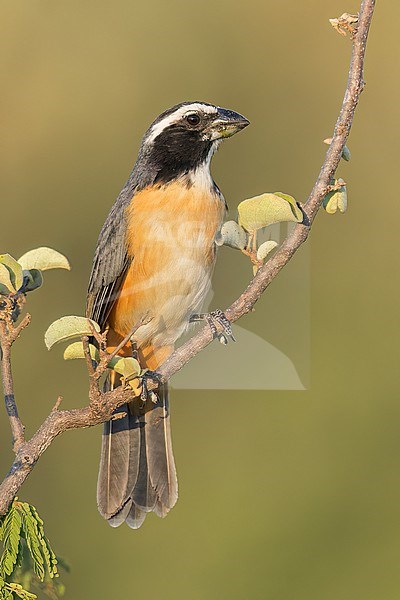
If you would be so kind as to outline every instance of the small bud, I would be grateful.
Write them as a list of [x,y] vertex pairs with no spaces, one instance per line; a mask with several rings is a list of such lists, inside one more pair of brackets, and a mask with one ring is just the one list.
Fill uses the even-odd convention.
[[342,152],[342,157],[346,162],[350,161],[351,155],[349,148],[345,145]]

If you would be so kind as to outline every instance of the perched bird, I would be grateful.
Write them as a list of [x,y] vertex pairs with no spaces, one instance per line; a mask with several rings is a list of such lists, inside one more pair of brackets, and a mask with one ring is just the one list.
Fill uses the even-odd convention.
[[[136,163],[128,180],[113,206],[99,235],[89,284],[86,314],[100,325],[102,329],[108,328],[107,347],[110,352],[145,318],[144,324],[133,334],[131,341],[120,353],[126,356],[135,352],[142,367],[154,371],[172,352],[176,341],[188,327],[190,317],[199,310],[209,289],[216,253],[215,239],[226,213],[226,203],[210,173],[210,162],[221,141],[247,126],[250,122],[238,113],[203,102],[183,102],[162,113],[152,124],[143,137]],[[177,501],[177,481],[171,441],[167,384],[159,384],[155,398],[136,398],[120,409],[127,415],[104,426],[97,496],[99,512],[114,527],[126,521],[131,528],[139,528],[147,513],[153,511],[163,518]],[[108,380],[109,389],[119,384],[113,371]]]

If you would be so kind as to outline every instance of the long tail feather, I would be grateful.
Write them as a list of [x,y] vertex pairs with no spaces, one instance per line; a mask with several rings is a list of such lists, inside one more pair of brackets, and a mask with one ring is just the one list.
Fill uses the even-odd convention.
[[168,396],[168,388],[165,383],[159,390],[157,403],[146,414],[146,445],[148,460],[148,467],[151,483],[156,493],[158,500],[170,510],[175,504],[178,497],[178,493],[176,471],[172,449],[170,425],[170,420]]
[[160,517],[164,517],[177,501],[178,493],[176,472],[172,449],[167,385],[163,385],[157,392],[157,404],[149,398],[144,405],[139,398],[118,410],[127,414],[120,419],[111,421],[104,426],[97,495],[99,511],[112,527],[117,527],[125,521],[133,529],[139,528],[143,522],[147,513],[153,511]]

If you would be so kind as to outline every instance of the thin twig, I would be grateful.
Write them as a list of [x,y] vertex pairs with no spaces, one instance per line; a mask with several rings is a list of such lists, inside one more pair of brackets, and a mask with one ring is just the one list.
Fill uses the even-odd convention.
[[147,313],[141,318],[137,324],[135,324],[131,330],[120,343],[109,355],[109,362],[116,356],[121,349],[125,347],[125,346],[140,327],[147,324],[151,321],[151,317],[150,319]]
[[[360,94],[364,86],[363,69],[367,37],[375,5],[375,0],[363,0],[360,8],[358,24],[353,40],[353,47],[348,81],[342,107],[336,124],[332,142],[328,150],[318,178],[304,208],[309,223],[305,225],[297,225],[278,251],[257,273],[244,292],[224,313],[232,323],[251,310],[264,291],[301,245],[307,239],[311,225],[322,203],[337,168],[349,133]],[[91,387],[89,391],[90,404],[84,408],[67,411],[53,410],[33,437],[19,448],[16,458],[9,473],[0,486],[0,515],[5,514],[10,504],[37,461],[55,438],[61,433],[70,429],[93,426],[111,419],[115,410],[127,402],[132,398],[132,390],[119,386],[112,391],[94,394]],[[213,340],[209,327],[205,326],[173,354],[158,370],[164,381],[168,379]]]
[[4,332],[4,324],[0,322],[1,336],[1,351],[2,355],[1,366],[2,379],[5,403],[6,411],[9,418],[12,436],[12,445],[15,453],[24,441],[24,427],[20,419],[15,398],[13,380],[11,366],[11,346],[6,340]]
[[10,334],[12,342],[13,343],[19,336],[24,329],[30,324],[31,320],[31,316],[28,312],[19,324],[11,330]]
[[61,396],[59,396],[52,410],[52,411],[56,412],[58,411],[63,399]]
[[90,351],[89,339],[87,335],[82,337],[82,342],[83,348],[86,364],[89,374],[90,377],[93,377],[95,373],[95,369],[93,365],[93,362]]
[[93,376],[94,379],[98,381],[103,374],[107,371],[110,362],[129,341],[139,328],[150,322],[151,318],[146,314],[133,326],[131,330],[114,350],[109,354],[106,348],[106,339],[107,333],[100,334],[96,332],[99,349],[100,359],[96,368],[92,374],[90,367],[88,367],[90,376]]
[[0,312],[0,351],[1,371],[6,411],[9,419],[12,436],[12,446],[15,453],[25,441],[24,427],[19,415],[15,398],[11,364],[11,348],[13,343],[30,321],[30,315],[26,315],[19,325],[15,328],[12,317],[15,306],[14,300],[10,297],[2,299],[2,306]]

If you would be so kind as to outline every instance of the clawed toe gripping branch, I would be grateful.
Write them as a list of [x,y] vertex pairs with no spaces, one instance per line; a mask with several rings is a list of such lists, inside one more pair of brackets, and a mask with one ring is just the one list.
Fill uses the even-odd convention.
[[[206,313],[195,314],[190,317],[190,322],[206,321],[209,327],[213,337],[213,339],[218,339],[222,344],[226,345],[229,340],[236,341],[232,329],[230,322],[222,310],[219,309]],[[220,326],[221,331],[217,330]]]
[[[17,325],[17,319],[25,302],[25,292],[41,286],[40,266],[28,269],[22,265],[25,288],[17,287],[8,295],[4,293],[4,286],[0,277],[0,321],[1,371],[7,412],[11,427],[13,448],[16,456],[8,474],[0,485],[0,515],[4,515],[27,477],[40,457],[58,435],[70,429],[89,427],[110,420],[116,410],[140,392],[140,369],[135,358],[123,359],[117,354],[127,340],[111,354],[107,354],[105,335],[93,328],[83,332],[80,343],[71,345],[66,351],[70,358],[85,358],[89,375],[89,404],[83,408],[68,410],[60,410],[60,398],[38,430],[29,440],[25,440],[24,427],[18,412],[14,391],[11,368],[11,346],[31,320],[27,314]],[[350,14],[351,19],[342,17],[337,23],[341,33],[346,30],[351,33],[352,51],[349,75],[343,102],[321,170],[308,199],[302,206],[306,219],[299,220],[283,243],[265,264],[257,257],[256,273],[243,293],[223,312],[228,322],[232,323],[251,311],[259,298],[301,245],[307,238],[315,217],[328,193],[333,191],[334,179],[350,130],[359,98],[364,86],[363,69],[367,37],[375,5],[375,0],[363,0],[358,17]],[[212,341],[213,334],[209,326],[205,325],[174,353],[157,371],[157,376],[166,381]],[[111,366],[125,379],[125,384],[110,391],[101,391],[100,378]],[[149,389],[156,387],[157,381],[148,384]],[[91,336],[96,340],[96,347],[90,343]],[[294,215],[297,209],[293,205]]]

